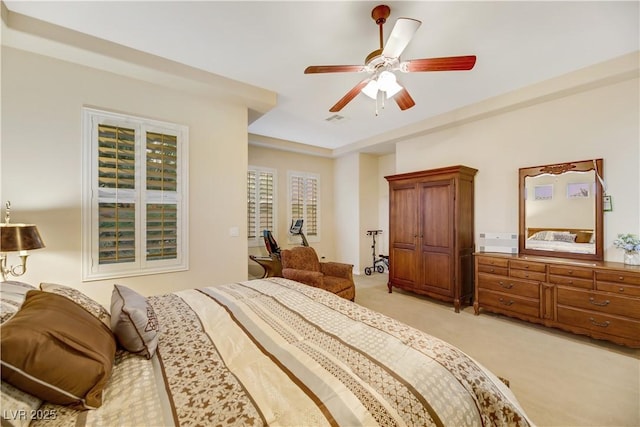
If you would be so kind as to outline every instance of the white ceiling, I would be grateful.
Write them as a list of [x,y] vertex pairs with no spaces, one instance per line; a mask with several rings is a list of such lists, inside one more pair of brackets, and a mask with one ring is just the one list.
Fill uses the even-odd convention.
[[[338,149],[470,104],[638,50],[640,41],[640,2],[473,1],[409,1],[395,2],[345,1],[229,2],[207,1],[69,1],[5,1],[9,10],[273,91],[278,94],[277,106],[249,125],[249,133],[332,149]],[[371,18],[371,10],[380,3],[391,6],[391,15],[384,29],[385,41],[398,17],[418,18],[423,23],[400,59],[411,59],[475,54],[478,58],[475,68],[470,71],[401,74],[398,79],[409,91],[416,103],[414,108],[401,112],[393,100],[375,117],[375,101],[360,94],[339,113],[345,119],[333,122],[324,120],[333,115],[327,110],[365,76],[356,73],[302,74],[307,65],[362,64],[369,53],[379,47],[378,27]]]

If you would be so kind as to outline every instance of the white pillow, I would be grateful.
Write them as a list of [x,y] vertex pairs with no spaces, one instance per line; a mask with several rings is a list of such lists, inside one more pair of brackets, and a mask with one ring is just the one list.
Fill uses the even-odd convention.
[[120,345],[127,350],[133,353],[141,355],[149,359],[154,355],[158,344],[158,322],[154,311],[146,298],[133,290],[121,285],[114,285],[111,301],[111,329]]

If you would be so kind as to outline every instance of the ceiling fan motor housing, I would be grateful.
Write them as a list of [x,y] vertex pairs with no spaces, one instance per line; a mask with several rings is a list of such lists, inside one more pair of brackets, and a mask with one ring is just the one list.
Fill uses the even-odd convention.
[[365,65],[367,65],[367,67],[374,58],[381,56],[383,49],[376,49],[367,56],[365,60]]
[[386,5],[379,5],[374,8],[371,15],[374,20],[378,25],[383,24],[387,21],[386,20],[390,15],[390,7]]

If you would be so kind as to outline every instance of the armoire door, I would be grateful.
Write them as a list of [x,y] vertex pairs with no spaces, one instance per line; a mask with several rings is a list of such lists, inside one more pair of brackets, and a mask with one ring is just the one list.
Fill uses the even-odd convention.
[[455,194],[455,183],[453,179],[432,181],[419,184],[420,206],[419,222],[420,288],[436,293],[454,297],[454,282],[455,260],[454,254],[455,244],[454,238]]
[[418,265],[418,216],[419,212],[418,203],[418,194],[416,184],[399,184],[392,187],[390,193],[390,242],[391,258],[389,277],[391,282],[409,287],[417,287],[419,282]]

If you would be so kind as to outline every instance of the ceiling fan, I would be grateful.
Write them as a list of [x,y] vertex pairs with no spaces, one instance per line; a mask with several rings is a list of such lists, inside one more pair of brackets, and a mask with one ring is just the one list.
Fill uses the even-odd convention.
[[366,57],[364,65],[328,65],[310,66],[305,69],[304,74],[346,72],[365,72],[370,75],[362,80],[355,86],[328,111],[337,113],[361,92],[377,101],[380,96],[383,102],[385,98],[393,98],[401,110],[409,109],[416,104],[406,89],[398,83],[394,71],[409,72],[444,71],[472,70],[476,61],[476,55],[417,59],[400,61],[400,56],[421,24],[418,20],[407,18],[398,18],[385,46],[383,43],[383,26],[390,14],[390,7],[386,5],[378,5],[372,11],[371,16],[379,27],[380,48],[373,51]]

